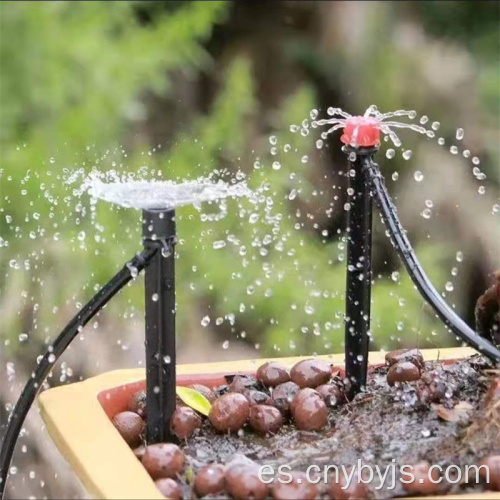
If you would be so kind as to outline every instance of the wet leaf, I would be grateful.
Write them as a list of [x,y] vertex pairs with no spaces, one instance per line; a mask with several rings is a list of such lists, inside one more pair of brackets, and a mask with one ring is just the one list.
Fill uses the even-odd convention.
[[187,387],[177,386],[176,391],[177,396],[188,406],[202,414],[208,416],[210,412],[211,408],[211,404],[202,394],[195,390]]

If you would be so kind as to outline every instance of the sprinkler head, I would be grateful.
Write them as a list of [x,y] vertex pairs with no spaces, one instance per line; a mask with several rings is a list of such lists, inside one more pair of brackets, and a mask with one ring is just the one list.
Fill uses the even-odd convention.
[[374,147],[380,145],[380,121],[374,117],[354,116],[346,120],[343,133],[340,139],[344,144],[357,148],[360,147]]

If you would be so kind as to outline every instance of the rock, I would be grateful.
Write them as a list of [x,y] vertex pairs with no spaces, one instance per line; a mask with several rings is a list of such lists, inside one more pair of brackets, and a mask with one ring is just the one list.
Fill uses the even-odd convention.
[[[336,481],[336,477],[332,477],[328,487],[328,493],[330,497],[335,500],[360,500],[369,498],[369,491],[367,485],[364,483],[360,482],[358,472],[355,471],[348,486],[345,474],[341,471],[339,474],[338,482]],[[351,469],[348,472],[349,478],[351,473]]]
[[420,370],[413,363],[406,361],[400,361],[389,368],[387,375],[387,381],[389,385],[393,386],[397,382],[401,383],[406,382],[414,381],[420,379]]
[[213,390],[206,386],[201,384],[194,384],[188,387],[194,390],[195,390],[201,394],[211,403],[216,399],[216,396]]
[[170,500],[182,500],[182,490],[180,486],[177,482],[170,478],[163,478],[156,481],[155,480],[155,484],[164,497]]
[[479,474],[481,478],[485,481],[485,487],[492,491],[500,491],[500,455],[489,455],[479,462],[478,467],[485,466],[489,469],[489,483],[486,483],[487,477],[487,472],[484,467],[479,469]]
[[295,364],[291,370],[290,374],[291,380],[301,388],[309,387],[314,388],[320,385],[325,384],[331,379],[331,366],[326,362],[320,359],[306,359]]
[[290,376],[285,366],[277,362],[267,362],[262,365],[258,368],[256,376],[258,381],[269,387],[275,387],[286,382],[290,381]]
[[328,413],[326,405],[319,393],[308,388],[305,388],[298,392],[291,406],[293,416],[296,426],[299,430],[318,431],[324,428],[328,423]]
[[391,366],[402,361],[406,362],[410,362],[414,364],[421,371],[424,367],[424,361],[423,357],[421,353],[418,349],[399,349],[388,352],[385,356],[386,365]]
[[289,381],[279,385],[275,387],[271,395],[274,401],[276,406],[281,412],[285,414],[289,411],[291,403],[300,389],[298,385],[293,382]]
[[272,496],[275,500],[315,500],[319,493],[318,485],[309,482],[306,474],[302,472],[291,472],[292,478],[291,482],[286,484],[276,480],[273,484],[271,492]]
[[160,443],[147,446],[142,461],[143,466],[154,480],[164,478],[174,478],[183,470],[185,463],[185,456],[184,454],[177,445],[169,443]]
[[225,476],[226,490],[231,496],[237,500],[246,500],[250,499],[257,500],[264,500],[268,494],[268,485],[262,482],[261,481],[258,474],[258,468],[241,465],[235,465],[228,470]]
[[181,406],[176,408],[171,418],[170,425],[170,431],[180,439],[186,439],[192,435],[195,430],[201,427],[202,423],[202,419],[192,408],[185,406]]
[[141,442],[141,438],[145,425],[143,419],[136,413],[129,411],[126,411],[116,414],[111,421],[120,434],[130,447],[137,447]]
[[[440,476],[439,469],[434,468],[430,471],[430,464],[424,461],[413,465],[413,470],[409,470],[405,467],[405,474],[409,473],[413,474],[413,481],[406,483],[401,483],[404,489],[409,493],[413,495],[429,495],[438,494],[444,491],[446,489],[442,483],[431,482],[439,480]],[[412,478],[408,475],[404,475],[401,479],[408,481]]]
[[492,406],[497,403],[500,399],[500,377],[495,377],[491,382],[485,394],[483,401],[484,407]]
[[251,389],[257,389],[258,385],[257,380],[251,377],[244,375],[236,375],[233,380],[229,386],[229,392],[235,392],[240,393],[246,390]]
[[317,387],[316,386],[316,391],[322,396],[324,400],[326,405],[331,408],[341,405],[345,400],[345,396],[342,392],[338,386],[330,384],[323,384]]
[[238,393],[228,393],[218,398],[213,402],[209,417],[211,423],[216,429],[223,432],[230,431],[234,432],[240,429],[245,424],[248,419],[250,405],[246,397]]
[[146,390],[140,390],[133,394],[128,403],[128,410],[136,413],[145,419],[147,415],[146,396]]
[[250,407],[249,423],[252,428],[259,433],[264,434],[276,434],[283,424],[283,418],[281,412],[276,408],[272,406],[260,405],[256,405]]
[[247,389],[240,393],[246,397],[249,402],[250,406],[257,405],[262,405],[260,404],[271,406],[275,406],[275,402],[270,396],[263,392],[252,389]]
[[214,463],[203,467],[196,475],[194,483],[194,489],[197,495],[201,497],[209,495],[216,495],[225,491],[225,477],[226,469],[223,465]]

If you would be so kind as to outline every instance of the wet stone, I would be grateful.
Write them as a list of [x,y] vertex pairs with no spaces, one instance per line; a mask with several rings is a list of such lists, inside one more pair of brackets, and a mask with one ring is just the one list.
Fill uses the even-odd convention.
[[196,475],[194,483],[194,489],[197,495],[201,497],[209,495],[216,495],[222,493],[225,488],[225,478],[226,468],[221,464],[211,464],[202,468]]
[[291,382],[286,382],[275,387],[271,395],[274,401],[276,406],[281,412],[286,414],[289,410],[292,402],[295,396],[300,389],[298,385],[290,381]]
[[209,416],[209,420],[216,429],[223,432],[229,431],[236,432],[248,421],[250,405],[246,397],[238,393],[228,393],[216,399],[213,404]]
[[168,478],[174,478],[183,470],[185,463],[185,456],[184,454],[177,445],[169,443],[158,443],[146,447],[146,450],[142,459],[142,464],[153,479]]
[[275,387],[286,382],[290,381],[290,376],[285,366],[280,363],[276,362],[267,362],[262,365],[258,368],[256,376],[258,381],[269,387]]
[[387,353],[385,356],[386,365],[391,366],[397,363],[402,362],[412,362],[415,366],[421,370],[424,368],[424,361],[423,357],[421,353],[418,349],[399,349]]
[[250,406],[257,405],[262,405],[275,406],[275,402],[269,395],[263,392],[251,389],[247,389],[241,393],[246,397],[249,402]]
[[404,474],[401,478],[405,481],[413,481],[406,483],[402,483],[404,490],[413,495],[430,495],[442,493],[445,489],[442,480],[440,483],[436,483],[440,477],[439,469],[433,468],[431,471],[429,462],[420,462],[413,465],[413,470],[404,469],[407,472],[413,473],[413,477]]
[[283,424],[283,418],[281,412],[276,408],[272,406],[260,405],[255,405],[250,408],[249,425],[257,432],[261,434],[276,434]]
[[185,406],[181,406],[176,408],[171,418],[170,425],[171,432],[176,435],[180,439],[186,439],[192,435],[195,430],[201,427],[202,423],[202,419],[192,408]]
[[[360,481],[358,473],[355,471],[348,486],[345,474],[340,471],[338,478],[334,476],[330,477],[328,483],[328,493],[330,498],[336,500],[359,500],[369,498],[369,490],[366,484]],[[348,472],[349,478],[351,473],[351,469]]]
[[288,483],[283,483],[275,480],[272,486],[271,492],[273,500],[315,500],[319,493],[318,485],[309,482],[306,473],[294,471],[290,473],[292,476],[292,480]]
[[130,399],[128,405],[128,410],[136,413],[145,419],[147,415],[146,398],[146,391],[142,390],[135,393]]
[[314,388],[320,385],[325,384],[331,379],[331,365],[320,359],[306,359],[295,364],[290,371],[291,380],[301,388],[307,387]]
[[201,384],[194,384],[188,387],[194,390],[195,390],[201,394],[211,403],[216,399],[216,396],[213,390],[206,386]]
[[257,380],[251,377],[246,376],[242,375],[236,375],[233,380],[229,386],[229,392],[235,392],[240,393],[246,390],[251,389],[258,389],[258,384]]
[[323,384],[317,387],[316,386],[316,391],[322,396],[324,400],[326,405],[331,408],[338,406],[344,402],[345,402],[345,396],[342,392],[338,386],[329,384]]
[[492,491],[500,491],[500,455],[490,455],[483,459],[478,465],[478,467],[484,465],[489,469],[489,483],[486,483],[487,477],[487,471],[483,468],[479,468],[479,474],[482,479],[485,483],[486,488]]
[[420,370],[413,363],[405,361],[400,361],[389,368],[387,375],[387,380],[388,384],[392,386],[396,383],[408,382],[415,381],[420,379]]
[[177,482],[170,478],[163,478],[156,481],[155,480],[155,484],[164,497],[170,500],[182,500],[182,490],[180,486]]
[[234,498],[237,500],[246,500],[250,499],[257,500],[264,500],[268,494],[268,485],[261,481],[258,474],[258,468],[250,466],[240,465],[234,465],[226,472],[225,479],[227,492]]
[[129,446],[134,447],[138,446],[141,442],[141,438],[145,425],[143,419],[136,413],[129,411],[125,411],[115,415],[112,420],[113,424],[123,438]]
[[318,431],[324,428],[328,423],[328,413],[326,405],[321,395],[315,391],[309,388],[305,388],[298,392],[291,406],[293,416],[297,429],[311,431]]

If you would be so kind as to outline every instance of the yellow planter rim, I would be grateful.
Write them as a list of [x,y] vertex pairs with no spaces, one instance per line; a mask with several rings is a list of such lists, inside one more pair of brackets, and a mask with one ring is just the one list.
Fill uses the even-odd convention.
[[[87,491],[93,498],[114,499],[163,499],[151,478],[112,424],[98,399],[99,394],[114,388],[140,382],[145,379],[145,369],[139,368],[110,371],[80,382],[50,389],[40,394],[38,401],[40,412],[51,437],[61,453],[69,463]],[[226,362],[178,365],[177,370],[178,375],[216,374],[223,373],[230,374],[255,371],[260,364],[271,359],[227,361]],[[447,348],[422,350],[425,361],[462,359],[475,353],[471,348]],[[319,356],[342,369],[344,362],[344,354]],[[455,497],[447,496],[441,498],[467,498],[498,499],[498,493],[490,492],[479,495],[463,495]],[[370,353],[369,361],[371,365],[384,364],[384,353],[379,351]],[[290,366],[304,357],[272,358]]]

